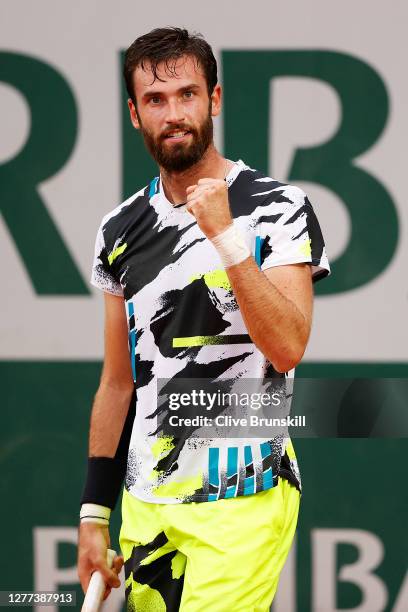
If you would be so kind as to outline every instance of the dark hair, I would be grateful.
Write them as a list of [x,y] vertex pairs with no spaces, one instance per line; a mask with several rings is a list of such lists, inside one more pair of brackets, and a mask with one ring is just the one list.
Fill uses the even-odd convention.
[[145,62],[148,62],[153,74],[154,80],[160,80],[157,74],[158,64],[165,62],[166,71],[170,74],[175,74],[175,63],[181,56],[186,55],[194,57],[199,65],[203,68],[210,97],[217,82],[217,64],[210,45],[204,39],[200,33],[190,33],[185,29],[174,27],[157,28],[138,38],[126,49],[123,73],[129,98],[136,104],[133,81],[133,73],[138,66],[145,67]]

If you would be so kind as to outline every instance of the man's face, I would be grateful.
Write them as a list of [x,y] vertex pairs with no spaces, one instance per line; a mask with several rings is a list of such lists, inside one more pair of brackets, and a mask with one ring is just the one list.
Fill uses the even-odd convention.
[[210,99],[209,97],[205,75],[195,59],[189,56],[184,56],[175,62],[174,72],[169,73],[164,64],[159,64],[157,70],[159,79],[153,80],[153,75],[148,65],[143,69],[139,66],[134,73],[134,86],[137,108],[129,99],[129,106],[133,125],[141,131],[146,145],[150,153],[159,165],[169,172],[181,172],[196,164],[202,157],[213,139],[213,128],[212,117],[220,113],[220,89],[217,85]]

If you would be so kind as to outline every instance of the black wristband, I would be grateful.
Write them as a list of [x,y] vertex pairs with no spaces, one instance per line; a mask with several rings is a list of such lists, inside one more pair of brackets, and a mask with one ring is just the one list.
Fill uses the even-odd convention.
[[87,477],[81,499],[81,504],[86,503],[93,503],[108,507],[113,510],[116,505],[126,473],[128,449],[135,415],[136,396],[133,392],[127,416],[115,456],[116,457],[89,457],[88,462]]
[[118,499],[124,478],[126,466],[121,459],[104,457],[89,457],[88,464],[87,477],[81,500],[81,504],[86,503],[93,503],[108,507],[113,510]]

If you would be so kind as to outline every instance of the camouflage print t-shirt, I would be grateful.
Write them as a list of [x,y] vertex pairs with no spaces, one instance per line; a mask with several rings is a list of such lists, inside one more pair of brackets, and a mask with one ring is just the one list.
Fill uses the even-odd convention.
[[[129,333],[129,352],[136,390],[136,413],[129,447],[126,488],[135,497],[149,502],[162,503],[200,502],[256,493],[277,485],[279,476],[287,477],[300,489],[300,478],[296,458],[290,438],[280,435],[264,439],[217,437],[198,440],[190,429],[179,437],[168,435],[165,426],[169,418],[169,404],[158,402],[158,380],[163,379],[175,382],[180,379],[233,380],[291,377],[294,373],[279,374],[251,341],[218,254],[184,206],[176,208],[167,200],[158,177],[103,218],[97,237],[91,283],[104,291],[124,297]],[[227,176],[228,192],[232,216],[261,270],[276,266],[305,262],[311,265],[314,282],[326,276],[330,271],[321,230],[311,205],[302,189],[272,179],[238,161]]]

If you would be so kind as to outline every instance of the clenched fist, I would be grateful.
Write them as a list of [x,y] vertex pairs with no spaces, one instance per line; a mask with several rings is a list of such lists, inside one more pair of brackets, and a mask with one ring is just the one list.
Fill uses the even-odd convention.
[[227,184],[224,180],[205,178],[199,180],[197,184],[188,187],[186,191],[187,195],[187,211],[194,215],[201,230],[210,239],[211,239],[227,229],[233,222],[229,206]]

